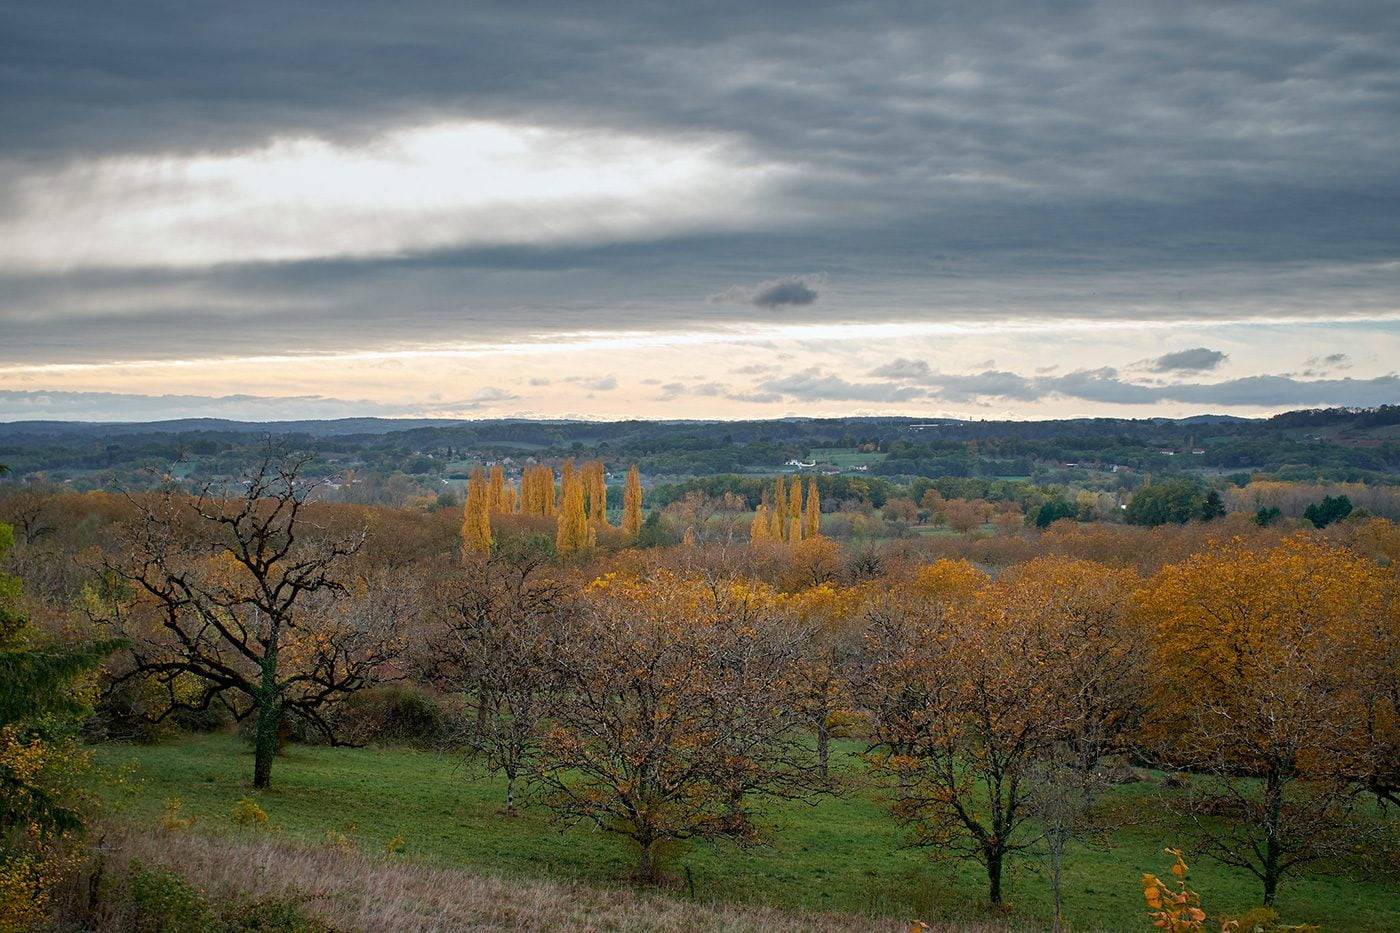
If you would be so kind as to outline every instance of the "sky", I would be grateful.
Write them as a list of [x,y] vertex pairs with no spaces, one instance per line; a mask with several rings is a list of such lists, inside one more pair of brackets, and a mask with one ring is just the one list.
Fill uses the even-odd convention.
[[1231,2],[733,3],[535,2],[68,2],[0,5],[0,419],[147,420],[198,416],[259,420],[348,417],[746,418],[878,414],[970,418],[1141,417],[1218,413],[1255,416],[1301,407],[1400,403],[1400,8],[1392,0]]

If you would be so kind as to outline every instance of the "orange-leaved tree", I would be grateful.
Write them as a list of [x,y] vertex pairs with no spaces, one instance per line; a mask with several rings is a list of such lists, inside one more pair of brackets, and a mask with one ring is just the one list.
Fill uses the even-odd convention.
[[554,642],[552,661],[561,683],[542,754],[531,774],[545,789],[544,800],[561,819],[583,820],[633,841],[638,851],[637,877],[649,881],[657,879],[665,845],[696,837],[725,837],[744,843],[757,840],[752,801],[760,796],[803,797],[816,786],[810,746],[804,740],[803,717],[786,698],[787,684],[801,647],[801,633],[785,619],[781,595],[759,584],[690,578],[659,571],[645,578],[609,575],[590,584],[579,618]]
[[[939,855],[980,861],[986,871],[992,904],[1003,902],[1003,871],[1008,857],[1032,845],[1030,798],[1035,773],[1045,759],[1067,745],[1089,759],[1106,749],[1109,733],[1130,723],[1132,665],[1115,660],[1131,651],[1122,612],[1132,582],[1124,575],[1089,562],[1039,559],[1016,568],[965,597],[887,605],[870,629],[874,661],[868,676],[876,719],[875,741],[883,753],[868,756],[876,771],[894,778],[894,815],[914,831],[914,842]],[[943,574],[953,582],[968,575],[954,564]]]
[[1357,795],[1376,765],[1377,742],[1367,718],[1377,655],[1384,657],[1396,634],[1393,573],[1360,556],[1300,533],[1268,548],[1239,539],[1160,570],[1137,599],[1144,619],[1155,630],[1151,690],[1146,734],[1166,763],[1198,772],[1181,804],[1196,818],[1201,853],[1250,872],[1260,880],[1264,904],[1272,904],[1282,878],[1304,864],[1356,852],[1373,827],[1353,814]]

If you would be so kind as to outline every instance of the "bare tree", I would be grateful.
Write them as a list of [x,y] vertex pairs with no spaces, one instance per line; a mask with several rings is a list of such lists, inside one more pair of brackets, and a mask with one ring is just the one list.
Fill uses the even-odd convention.
[[422,677],[442,689],[467,697],[476,713],[459,724],[459,736],[469,751],[483,759],[488,769],[506,776],[505,811],[515,813],[517,783],[540,751],[542,722],[553,702],[558,679],[550,660],[550,647],[569,610],[563,587],[546,572],[547,562],[544,554],[528,552],[471,558],[442,588],[438,615],[414,651],[414,662]]
[[[347,561],[361,546],[365,534],[330,538],[306,520],[305,507],[313,486],[301,480],[307,457],[279,458],[270,454],[247,478],[244,494],[234,499],[216,498],[209,489],[194,500],[172,492],[139,502],[140,516],[125,538],[123,559],[107,559],[103,567],[109,584],[98,615],[129,642],[129,667],[119,678],[149,677],[164,685],[170,701],[162,716],[176,709],[207,709],[218,700],[240,718],[255,717],[254,787],[267,788],[284,716],[295,713],[335,743],[335,731],[320,710],[333,701],[372,683],[377,671],[400,650],[394,621],[409,608],[392,588],[374,590],[375,606],[362,602],[354,613],[346,605],[371,593],[367,581],[359,581],[358,594],[348,587]],[[189,691],[190,674],[198,686]]]
[[532,774],[546,790],[545,801],[562,819],[592,821],[600,830],[625,836],[638,847],[638,878],[649,882],[659,877],[658,848],[667,843],[701,836],[750,842],[758,838],[750,803],[757,796],[805,797],[818,786],[801,715],[788,701],[786,680],[800,651],[800,633],[743,584],[717,584],[660,573],[652,580],[616,582],[593,589],[587,608],[556,644],[553,655],[563,688],[551,717],[545,752]]

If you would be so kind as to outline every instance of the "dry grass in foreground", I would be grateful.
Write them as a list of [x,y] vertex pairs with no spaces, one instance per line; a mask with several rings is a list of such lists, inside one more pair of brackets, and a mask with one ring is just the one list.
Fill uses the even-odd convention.
[[[332,847],[313,848],[274,838],[158,832],[111,825],[93,834],[108,883],[127,874],[133,861],[175,870],[212,897],[274,898],[299,902],[303,912],[341,930],[414,931],[548,929],[642,931],[815,931],[906,930],[909,924],[836,914],[787,912],[773,909],[691,901],[657,892],[543,880],[509,879],[361,854]],[[108,901],[82,918],[96,930],[125,929],[119,898]],[[930,930],[989,931],[998,927],[961,925]]]

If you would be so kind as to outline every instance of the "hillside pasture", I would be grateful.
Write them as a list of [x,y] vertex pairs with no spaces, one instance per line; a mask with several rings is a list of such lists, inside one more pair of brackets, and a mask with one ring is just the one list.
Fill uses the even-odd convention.
[[[374,856],[394,847],[409,862],[528,881],[616,885],[626,879],[635,859],[621,839],[583,827],[559,827],[542,808],[528,807],[512,818],[500,813],[505,785],[456,755],[401,749],[338,749],[293,745],[278,763],[277,782],[266,792],[254,793],[247,783],[252,751],[234,736],[190,736],[158,746],[105,745],[96,752],[108,772],[126,777],[105,792],[110,817],[122,825],[155,833],[170,802],[178,800],[181,814],[197,818],[191,833],[273,833],[277,839],[317,847],[332,845]],[[669,853],[670,894],[687,896],[692,882],[697,900],[786,910],[829,911],[874,918],[972,923],[1009,920],[1016,929],[1041,925],[1051,912],[1043,865],[1028,857],[1012,864],[1008,915],[990,914],[985,907],[985,879],[974,864],[932,862],[926,852],[905,846],[906,838],[883,808],[881,791],[865,785],[853,743],[841,743],[838,756],[845,793],[809,803],[767,803],[765,844],[742,848],[730,843],[692,843]],[[1126,824],[1108,847],[1073,850],[1066,868],[1066,913],[1076,929],[1130,929],[1146,926],[1138,880],[1143,872],[1163,872],[1170,861],[1161,849],[1189,841],[1130,815],[1155,811],[1164,792],[1148,781],[1115,788],[1108,805],[1122,811]],[[1326,929],[1400,930],[1400,908],[1391,882],[1308,873],[1284,885],[1278,908],[1288,921],[1320,923]],[[1193,858],[1191,881],[1215,913],[1243,912],[1258,903],[1257,884],[1251,876]],[[240,830],[232,820],[237,801],[250,795],[268,813],[270,830]]]

